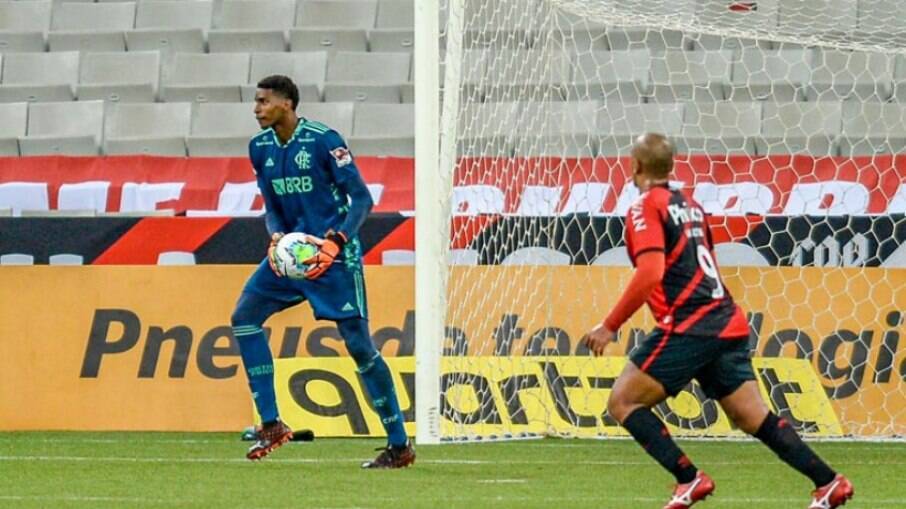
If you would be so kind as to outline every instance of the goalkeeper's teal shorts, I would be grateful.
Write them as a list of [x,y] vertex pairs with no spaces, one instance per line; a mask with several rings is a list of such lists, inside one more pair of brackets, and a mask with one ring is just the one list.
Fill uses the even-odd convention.
[[745,382],[756,379],[749,354],[747,337],[730,339],[673,333],[657,328],[630,353],[630,361],[660,383],[668,395],[675,396],[694,379],[698,381],[705,394],[710,398],[718,400],[731,394]]

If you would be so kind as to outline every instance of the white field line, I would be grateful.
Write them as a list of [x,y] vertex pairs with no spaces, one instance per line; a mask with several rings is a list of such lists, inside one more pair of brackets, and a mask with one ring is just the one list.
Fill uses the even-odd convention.
[[[66,462],[129,463],[189,463],[212,464],[235,464],[252,465],[256,463],[240,457],[234,458],[206,457],[182,458],[157,457],[85,456],[55,455],[1,455],[0,462]],[[638,459],[628,460],[588,460],[582,461],[569,459],[559,460],[513,460],[439,459],[418,459],[419,464],[458,465],[575,465],[600,466],[652,465],[651,461],[643,456]],[[362,461],[362,457],[333,458],[267,458],[263,463],[298,464],[339,464]],[[749,465],[779,465],[778,461],[773,460],[763,461],[709,461],[708,465],[726,466]],[[846,461],[846,465],[866,465],[870,466],[891,465],[906,465],[906,461],[864,461]]]

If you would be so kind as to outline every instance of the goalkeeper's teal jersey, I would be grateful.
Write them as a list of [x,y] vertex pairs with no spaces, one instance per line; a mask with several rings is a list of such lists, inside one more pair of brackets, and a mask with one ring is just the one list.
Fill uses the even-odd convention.
[[351,238],[356,235],[359,225],[345,225],[350,206],[349,195],[364,187],[351,153],[340,135],[323,124],[300,118],[292,137],[283,145],[272,128],[264,130],[250,140],[249,154],[267,210],[268,229],[272,232],[303,232],[322,237],[330,230],[341,231]]

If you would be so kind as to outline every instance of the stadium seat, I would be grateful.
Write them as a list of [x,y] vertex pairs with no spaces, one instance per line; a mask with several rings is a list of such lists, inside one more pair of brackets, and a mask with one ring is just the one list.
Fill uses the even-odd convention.
[[197,28],[175,29],[161,29],[149,28],[147,29],[138,29],[125,32],[128,51],[144,51],[157,50],[161,51],[163,57],[177,53],[205,53],[205,39],[203,30]]
[[[696,21],[707,26],[718,27],[745,31],[756,25],[760,30],[771,31],[776,29],[778,21],[778,0],[761,0],[756,4],[754,9],[730,9],[731,2],[716,2],[712,0],[695,0],[695,17]],[[696,40],[691,41],[693,49],[732,49],[748,47],[752,44],[757,44],[766,48],[770,47],[770,41],[741,41],[736,38],[702,34],[695,34]]]
[[906,56],[899,54],[895,56],[893,83],[892,86],[893,88],[892,97],[894,101],[901,102],[906,102]]
[[755,154],[755,138],[759,136],[762,123],[762,104],[758,102],[722,102],[705,102],[687,103],[684,108],[682,135],[675,140],[677,153],[694,153],[717,154],[740,153]]
[[45,51],[46,47],[45,37],[43,32],[35,31],[27,31],[23,32],[17,31],[9,31],[0,29],[0,53],[17,52],[40,52]]
[[840,152],[841,156],[870,155],[885,153],[901,153],[906,151],[906,105],[894,103],[860,102],[848,101],[843,103],[842,110],[842,124],[841,135],[839,140]]
[[410,82],[408,83],[400,84],[401,101],[404,103],[415,103],[414,83]]
[[212,28],[221,29],[276,30],[285,30],[293,27],[296,13],[296,0],[232,0],[223,2],[219,18],[215,22]]
[[189,156],[223,156],[248,157],[248,145],[250,138],[259,132],[260,128],[255,119],[252,106],[247,103],[202,103],[196,105],[192,116],[190,134],[187,138],[187,144]]
[[662,30],[632,27],[610,27],[606,30],[607,46],[612,51],[633,50],[646,50],[654,52],[662,52],[668,50],[678,51],[687,49],[687,41],[683,33],[677,30],[666,29]]
[[189,135],[191,116],[191,103],[120,104],[108,106],[105,129],[104,152],[109,155],[118,154],[146,154],[176,156],[186,156],[185,137]]
[[514,147],[516,155],[525,156],[593,157],[596,149],[595,136],[599,103],[595,101],[555,102],[516,103],[515,112]]
[[492,103],[467,103],[463,105],[463,111],[458,120],[458,154],[465,156],[504,156],[512,154],[512,136],[516,129],[518,104],[513,102],[494,102]]
[[756,153],[760,155],[792,154],[801,153],[818,156],[827,155],[837,155],[836,140],[841,131],[841,106],[840,102],[823,101],[812,103],[795,102],[783,103],[765,102],[763,106],[761,136],[756,139]]
[[414,49],[414,29],[392,29],[376,29],[368,32],[369,47],[371,52],[412,52]]
[[175,57],[170,71],[165,78],[161,97],[168,102],[188,101],[193,102],[237,102],[241,100],[240,87],[249,83],[250,56],[246,53],[199,54],[185,53],[177,53]]
[[785,33],[792,33],[810,36],[817,33],[829,33],[844,34],[852,32],[857,27],[857,2],[849,0],[778,0],[778,28]]
[[327,52],[323,52],[263,53],[252,53],[251,58],[251,66],[249,80],[249,84],[242,88],[242,101],[253,102],[257,82],[267,76],[275,74],[285,75],[293,79],[299,89],[301,103],[321,101],[321,96],[326,77],[328,57]]
[[635,137],[640,133],[649,132],[660,132],[672,137],[681,134],[683,123],[683,105],[678,103],[658,104],[654,103],[638,104],[624,104],[617,102],[609,102],[599,106],[596,125],[599,135],[598,153],[606,156],[619,155],[627,155]]
[[214,2],[210,0],[142,0],[137,5],[135,24],[135,29],[164,29],[169,30],[192,29],[199,29],[208,30],[212,25],[212,19]]
[[289,31],[290,50],[296,52],[326,51],[330,52],[343,51],[364,52],[368,50],[368,41],[367,32],[363,29],[348,29],[344,28],[326,29],[302,28]]
[[86,53],[81,59],[80,79],[77,93],[79,100],[94,99],[101,99],[113,102],[154,102],[157,96],[159,79],[160,55],[157,51],[145,52],[115,53]]
[[858,3],[857,18],[858,27],[857,31],[858,35],[873,34],[882,34],[886,37],[893,36],[902,40],[904,29],[902,20],[906,18],[906,3],[900,0],[863,0]]
[[413,104],[382,104],[360,103],[355,105],[355,117],[349,141],[350,146],[354,152],[360,155],[387,156],[414,156],[415,125],[415,113]]
[[19,139],[20,151],[22,155],[98,155],[103,128],[104,112],[104,101],[80,101],[78,102],[46,103],[34,103],[29,105],[27,134]]
[[51,31],[48,35],[48,45],[51,51],[125,51],[125,31],[134,28],[136,7],[135,2],[97,3],[73,2],[64,2],[56,5],[53,12]]
[[10,53],[2,56],[2,83],[0,83],[0,102],[70,101],[75,98],[74,87],[79,77],[79,52],[56,52],[54,53]]
[[892,93],[893,59],[886,54],[865,52],[815,48],[810,51],[811,78],[806,87],[806,96],[808,101],[856,99],[860,101],[887,101]]
[[414,3],[409,0],[379,0],[377,10],[376,28],[393,28],[412,29],[414,26]]
[[580,53],[577,57],[571,90],[575,90],[577,96],[593,100],[615,101],[626,103],[642,103],[642,97],[649,94],[650,56],[647,50],[632,50],[630,51],[600,51]]
[[295,20],[295,25],[299,27],[314,27],[319,28],[334,27],[355,28],[368,30],[375,27],[377,12],[377,0],[303,0],[298,2]]
[[650,94],[657,102],[695,101],[700,102],[725,100],[729,86],[731,65],[734,59],[733,50],[709,51],[690,51],[668,50],[661,54],[652,54],[651,71],[652,90]]
[[316,102],[312,103],[303,103],[298,106],[297,110],[297,114],[309,120],[317,121],[322,123],[338,132],[341,136],[346,137],[350,136],[353,132],[355,112],[354,103],[348,102],[344,103],[340,102],[328,103],[323,103]]
[[19,156],[18,138],[26,135],[27,115],[27,103],[21,102],[16,103],[0,103],[0,156]]
[[761,48],[743,48],[738,59],[732,66],[732,78],[728,99],[745,102],[757,100],[768,100],[781,103],[804,100],[803,90],[810,77],[808,54],[805,50],[773,50]]
[[541,97],[549,94],[555,96],[562,95],[572,76],[572,65],[569,55],[565,52],[555,49],[532,49],[528,50],[518,49],[487,50],[485,72],[479,87],[485,101],[507,101],[524,100],[528,97]]
[[571,265],[571,255],[550,248],[533,246],[517,249],[505,257],[500,263],[500,265]]
[[409,80],[411,55],[403,53],[338,52],[328,61],[327,80],[324,91],[325,101],[384,102],[400,102],[400,92],[399,85]]
[[50,27],[52,8],[52,2],[48,0],[16,1],[5,0],[0,2],[0,31],[29,32],[46,32]]
[[210,53],[239,52],[277,52],[286,51],[287,45],[285,33],[281,30],[232,29],[213,29],[208,32],[208,45]]

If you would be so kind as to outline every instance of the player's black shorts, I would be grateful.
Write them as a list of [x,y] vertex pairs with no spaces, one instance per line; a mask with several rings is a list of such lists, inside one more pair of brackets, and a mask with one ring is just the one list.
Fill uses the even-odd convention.
[[755,378],[748,350],[747,338],[731,339],[670,333],[657,328],[630,353],[630,359],[635,365],[662,384],[668,395],[675,396],[694,378],[698,381],[705,394],[712,399],[720,399],[732,393],[745,382]]

